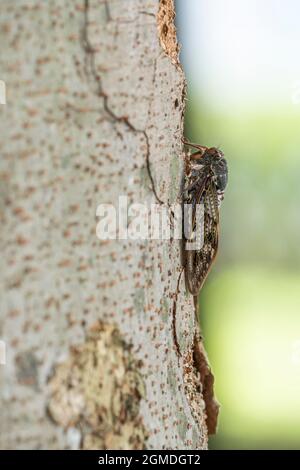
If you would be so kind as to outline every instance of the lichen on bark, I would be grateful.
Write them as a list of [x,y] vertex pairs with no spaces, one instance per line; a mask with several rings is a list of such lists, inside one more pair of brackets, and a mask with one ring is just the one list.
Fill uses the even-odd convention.
[[80,446],[84,449],[141,449],[145,447],[147,433],[139,414],[140,400],[146,396],[145,386],[141,373],[141,363],[132,356],[131,348],[124,340],[117,326],[107,323],[100,322],[91,329],[85,342],[81,345],[73,348],[68,358],[63,362],[55,366],[48,383],[49,396],[48,411],[52,419],[66,430],[75,427],[80,435]]

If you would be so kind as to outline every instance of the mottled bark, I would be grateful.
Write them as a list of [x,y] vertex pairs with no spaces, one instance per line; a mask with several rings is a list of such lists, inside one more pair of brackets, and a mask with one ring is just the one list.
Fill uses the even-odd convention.
[[192,297],[186,293],[181,269],[180,240],[99,240],[96,236],[96,208],[101,203],[118,204],[119,195],[128,195],[128,203],[159,203],[160,210],[180,201],[180,187],[183,170],[182,144],[185,80],[179,64],[172,0],[2,0],[0,4],[0,79],[6,82],[7,104],[0,107],[1,130],[0,149],[1,285],[0,339],[6,343],[7,365],[0,365],[1,421],[0,448],[207,448],[206,409],[213,429],[216,410],[211,396],[212,378],[206,365],[201,344],[195,343],[195,321]]

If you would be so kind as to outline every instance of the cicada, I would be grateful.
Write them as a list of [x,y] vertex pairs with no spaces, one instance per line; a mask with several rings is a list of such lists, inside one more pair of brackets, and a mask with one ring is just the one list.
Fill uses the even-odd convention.
[[186,283],[188,290],[195,298],[201,289],[216,257],[218,249],[219,237],[219,210],[221,202],[224,197],[224,192],[227,185],[228,177],[228,170],[227,163],[222,152],[218,148],[212,147],[212,148],[190,143],[184,140],[183,143],[196,150],[192,153],[188,154],[185,179],[183,200],[184,206],[184,263]]

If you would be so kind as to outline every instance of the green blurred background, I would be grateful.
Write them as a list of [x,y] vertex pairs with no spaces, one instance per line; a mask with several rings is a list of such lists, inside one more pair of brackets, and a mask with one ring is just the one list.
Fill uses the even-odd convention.
[[218,259],[203,289],[200,299],[201,323],[210,360],[216,379],[216,393],[221,405],[218,434],[210,439],[210,448],[223,449],[276,449],[289,448],[300,449],[300,251],[299,247],[300,215],[300,63],[299,55],[300,37],[300,4],[295,0],[280,1],[272,0],[176,0],[178,36],[182,46],[181,57],[188,80],[188,94],[186,124],[186,136],[191,140],[207,146],[220,146],[229,163],[229,182],[221,212],[221,238]]

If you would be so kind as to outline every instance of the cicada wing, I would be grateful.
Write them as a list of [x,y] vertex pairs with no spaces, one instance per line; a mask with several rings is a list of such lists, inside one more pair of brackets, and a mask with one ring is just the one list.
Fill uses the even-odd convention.
[[218,252],[219,240],[219,211],[216,187],[212,181],[204,195],[204,205],[205,209],[204,218],[204,238],[202,248],[196,252],[195,263],[197,265],[196,269],[198,273],[200,285],[200,290],[212,266]]
[[193,233],[201,239],[201,243],[197,245],[194,250],[186,251],[186,276],[188,289],[193,295],[197,295],[202,287],[212,266],[217,254],[219,241],[219,217],[217,191],[213,182],[210,179],[202,192],[197,194],[200,203],[204,208],[204,216],[199,225],[199,218],[195,217],[195,224],[193,227]]
[[208,190],[210,185],[209,180],[210,180],[208,172],[199,183],[200,184],[196,187],[192,202],[192,224],[193,230],[196,230],[196,224],[197,206],[201,204],[204,208],[205,207],[205,203],[204,198]]

